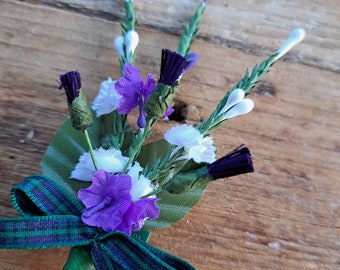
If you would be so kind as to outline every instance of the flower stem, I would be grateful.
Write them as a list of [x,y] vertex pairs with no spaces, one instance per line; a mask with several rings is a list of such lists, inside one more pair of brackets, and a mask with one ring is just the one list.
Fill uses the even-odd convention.
[[95,157],[92,146],[88,133],[87,129],[84,130],[84,136],[85,134],[86,141],[88,145],[91,158],[96,171],[98,170],[98,166],[96,161],[95,158]]
[[[129,30],[135,30],[136,20],[136,14],[135,14],[133,1],[124,1],[125,9],[125,22]],[[124,30],[127,30],[124,28],[123,26]]]
[[123,173],[126,173],[131,164],[132,164],[140,152],[142,146],[145,141],[151,134],[150,130],[154,122],[154,120],[153,119],[149,119],[146,124],[143,131],[140,128],[138,133],[138,138],[134,139],[131,146],[130,145],[129,154],[129,159],[125,166],[123,170]]
[[[135,30],[137,20],[136,19],[136,14],[134,9],[134,5],[133,1],[124,1],[125,11],[124,21],[120,23],[122,28],[123,36],[124,38],[126,34],[126,33],[131,30]],[[128,62],[134,65],[135,53],[131,54],[128,60],[125,56],[120,58],[119,63],[120,61],[120,70],[122,75],[123,75],[123,71],[124,65]]]

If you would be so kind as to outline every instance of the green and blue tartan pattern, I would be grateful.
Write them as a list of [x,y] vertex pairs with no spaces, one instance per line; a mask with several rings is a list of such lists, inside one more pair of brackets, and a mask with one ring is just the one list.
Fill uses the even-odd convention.
[[12,204],[23,217],[15,218],[4,218],[0,219],[0,249],[28,249],[45,248],[69,246],[73,247],[78,246],[90,246],[92,259],[97,270],[115,269],[168,270],[172,269],[191,270],[195,268],[185,261],[152,246],[143,241],[127,235],[119,231],[105,232],[99,228],[89,226],[82,222],[80,216],[84,208],[79,201],[74,200],[67,191],[48,178],[38,175],[33,175],[28,177],[21,183],[13,188],[11,192]]

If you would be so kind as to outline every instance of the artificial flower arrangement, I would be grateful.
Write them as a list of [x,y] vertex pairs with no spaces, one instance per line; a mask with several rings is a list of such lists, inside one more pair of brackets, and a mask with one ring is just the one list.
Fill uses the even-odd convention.
[[[160,75],[157,82],[150,73],[144,83],[134,62],[139,38],[136,28],[136,18],[132,1],[126,0],[124,4],[126,13],[122,26],[122,35],[115,39],[114,46],[119,54],[122,77],[117,80],[108,79],[101,84],[98,96],[88,105],[83,91],[79,71],[72,71],[60,76],[60,88],[65,90],[70,116],[56,133],[41,162],[43,175],[32,175],[11,190],[11,198],[14,206],[22,216],[21,218],[4,218],[0,220],[0,247],[9,249],[42,248],[68,246],[72,247],[65,269],[195,269],[190,264],[147,243],[150,231],[170,225],[185,216],[198,201],[208,183],[217,179],[254,171],[249,149],[243,145],[217,160],[211,132],[230,118],[250,112],[255,104],[251,99],[245,98],[279,58],[305,37],[304,29],[295,29],[290,36],[276,52],[248,73],[224,96],[210,116],[195,126],[179,124],[165,132],[164,139],[149,143],[147,141],[152,135],[152,127],[160,120],[169,116],[175,110],[171,107],[182,77],[198,61],[198,55],[189,50],[199,29],[199,24],[207,2],[202,0],[180,38],[177,51],[163,49],[161,53]],[[136,130],[128,123],[128,115],[137,108],[139,113]]]

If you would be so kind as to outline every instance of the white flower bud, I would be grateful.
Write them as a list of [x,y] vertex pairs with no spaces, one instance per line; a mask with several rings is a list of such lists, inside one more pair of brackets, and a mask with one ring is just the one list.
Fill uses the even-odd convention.
[[131,54],[133,54],[135,50],[136,49],[139,42],[139,37],[137,32],[133,30],[129,30],[125,35],[126,54],[127,59],[129,59]]
[[124,52],[123,48],[124,38],[121,36],[119,36],[115,38],[114,43],[114,47],[119,55],[122,56],[124,56]]
[[254,107],[254,102],[250,99],[243,99],[243,100],[239,102],[229,110],[228,110],[226,114],[224,115],[223,120],[227,119],[240,115],[246,114],[251,111]]
[[245,95],[243,89],[238,88],[234,90],[230,93],[230,94],[225,105],[222,109],[218,115],[218,116],[225,113],[226,112],[233,106],[243,100],[243,99]]
[[276,61],[289,51],[289,50],[304,39],[305,35],[305,30],[301,28],[296,28],[298,29],[293,30],[290,35],[288,39],[284,42],[278,50],[277,53],[279,54],[275,57],[274,61]]

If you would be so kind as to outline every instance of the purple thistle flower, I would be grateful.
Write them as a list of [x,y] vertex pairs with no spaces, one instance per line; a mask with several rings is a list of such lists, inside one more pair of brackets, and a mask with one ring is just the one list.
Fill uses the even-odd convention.
[[185,66],[187,62],[185,57],[184,57],[180,54],[167,49],[163,49],[162,51],[160,76],[159,83],[169,86],[173,86],[183,72]]
[[93,119],[92,113],[87,103],[86,98],[82,90],[81,85],[81,79],[80,75],[78,71],[71,71],[60,75],[60,89],[64,88],[67,98],[67,100],[72,127],[76,129],[84,132],[86,128],[92,125]]
[[81,79],[80,75],[78,71],[71,71],[64,74],[60,75],[60,81],[61,85],[60,85],[65,91],[65,92],[70,105],[71,104],[75,98],[79,96],[79,90],[81,87]]
[[253,165],[249,149],[245,147],[240,146],[240,147],[228,153],[228,154],[212,163],[207,165],[208,172],[210,176],[214,179],[229,177],[254,171]]
[[85,224],[102,228],[104,231],[109,232],[114,230],[118,230],[130,235],[133,230],[140,230],[146,218],[155,219],[159,217],[159,210],[155,203],[160,199],[156,198],[146,198],[133,201],[131,196],[132,182],[131,176],[123,174],[112,175],[104,170],[98,170],[93,177],[91,185],[86,189],[80,189],[78,193],[79,198],[84,204],[86,208],[82,215],[82,220]]

